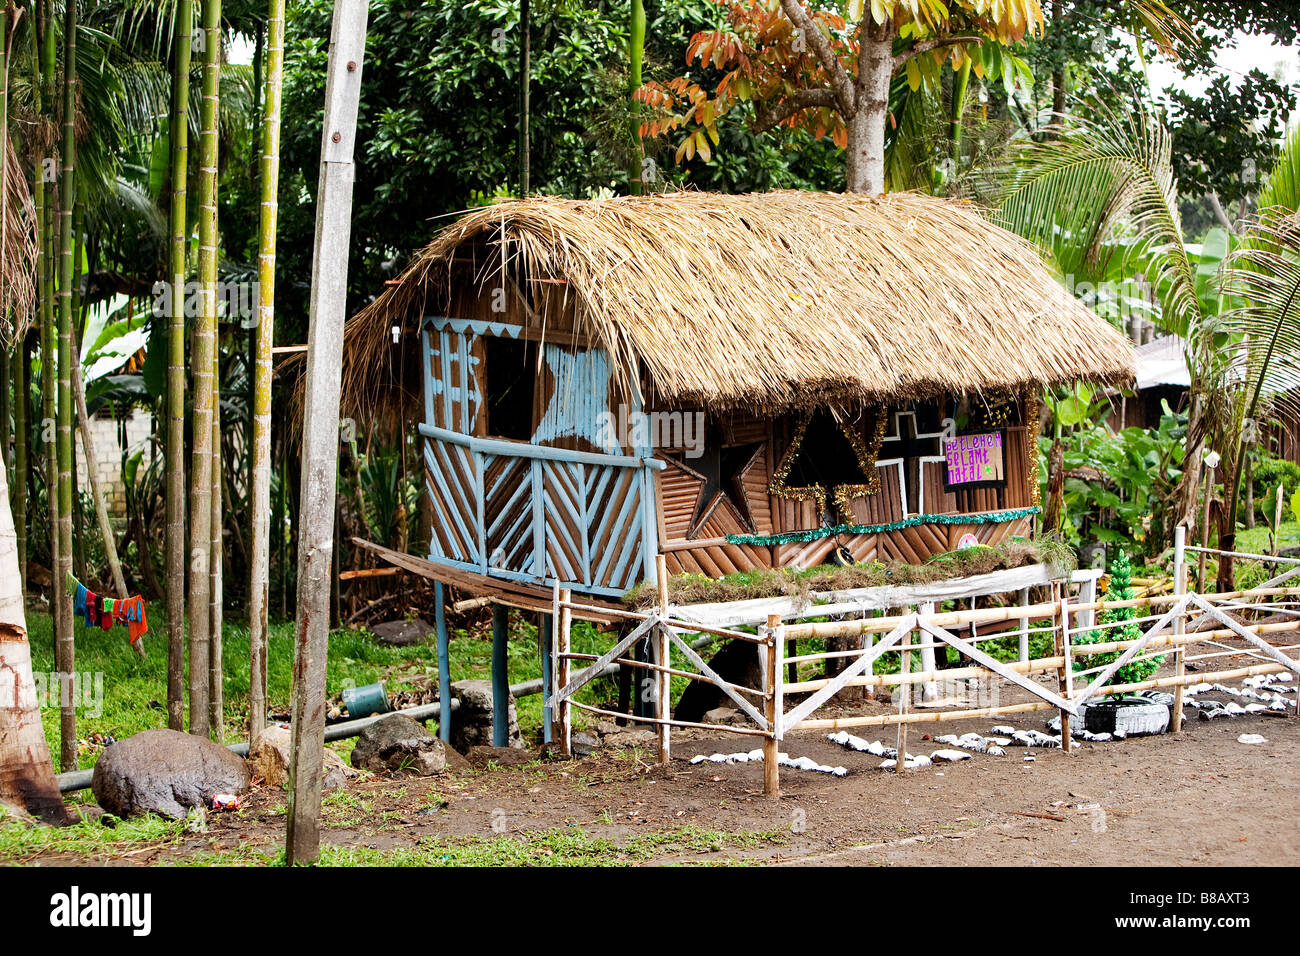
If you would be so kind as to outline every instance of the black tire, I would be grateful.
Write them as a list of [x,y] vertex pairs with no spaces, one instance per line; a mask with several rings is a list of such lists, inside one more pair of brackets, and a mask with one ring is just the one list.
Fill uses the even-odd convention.
[[1105,733],[1135,736],[1163,733],[1167,731],[1170,720],[1170,710],[1167,704],[1138,696],[1115,699],[1104,699],[1084,706],[1084,728],[1091,733]]

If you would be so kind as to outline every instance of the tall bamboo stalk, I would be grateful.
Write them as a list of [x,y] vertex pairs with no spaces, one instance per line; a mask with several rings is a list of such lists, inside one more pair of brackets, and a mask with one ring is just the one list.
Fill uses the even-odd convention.
[[216,290],[218,249],[216,197],[217,183],[217,117],[220,41],[220,0],[204,0],[202,7],[204,43],[198,185],[199,223],[199,312],[193,336],[192,361],[192,459],[190,507],[189,663],[190,733],[206,735],[210,732],[210,648],[211,633],[210,586],[212,518],[213,390],[217,315]]
[[192,0],[177,0],[170,128],[171,190],[169,266],[171,287],[168,318],[167,425],[166,452],[166,578],[169,658],[168,667],[168,726],[178,731],[184,727],[185,607],[186,564],[184,447],[185,427],[185,342],[184,313],[187,241],[188,102],[192,18]]
[[250,683],[250,741],[260,734],[266,724],[267,638],[269,587],[272,363],[274,329],[275,265],[278,198],[280,119],[284,50],[285,0],[269,0],[266,52],[266,77],[262,124],[261,195],[258,270],[258,313],[255,334],[255,361],[253,373],[253,435],[251,477],[251,531],[252,547],[249,571]]
[[631,0],[629,42],[629,68],[628,101],[631,111],[631,130],[634,146],[630,154],[628,174],[629,191],[633,195],[641,195],[644,191],[644,153],[640,132],[639,103],[633,96],[642,84],[642,68],[646,28],[646,16],[643,0]]
[[[73,359],[71,345],[73,263],[73,209],[76,195],[75,178],[76,148],[75,137],[77,0],[65,0],[61,159],[59,218],[58,327],[58,387],[57,432],[59,522],[59,555],[54,577],[61,612],[56,622],[56,655],[60,672],[66,680],[75,670],[72,609],[73,597],[70,589],[62,585],[72,570],[72,402],[70,376]],[[70,695],[62,695],[60,764],[65,772],[77,769],[76,707]]]
[[210,536],[209,605],[210,657],[209,664],[209,710],[211,727],[217,742],[224,742],[224,676],[223,653],[223,497],[222,493],[223,469],[221,431],[220,388],[220,342],[218,334],[213,359],[212,462],[211,466],[212,476]]
[[[58,543],[57,457],[55,447],[56,395],[54,381],[54,334],[53,285],[51,264],[52,238],[50,206],[53,200],[52,178],[49,173],[51,158],[46,156],[44,139],[39,130],[35,138],[34,201],[38,232],[37,271],[39,295],[41,378],[41,416],[39,432],[46,490],[47,533],[51,569],[57,563]],[[36,28],[33,32],[33,107],[37,118],[42,117],[44,105],[50,101],[53,70],[53,33],[50,27],[52,0],[44,0],[36,6]],[[52,612],[56,622],[61,610],[56,597],[61,584],[53,581]]]

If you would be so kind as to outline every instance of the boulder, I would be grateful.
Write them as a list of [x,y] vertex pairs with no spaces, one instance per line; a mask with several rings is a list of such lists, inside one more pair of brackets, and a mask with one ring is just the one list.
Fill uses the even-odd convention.
[[92,789],[99,806],[120,818],[149,811],[175,819],[183,819],[191,808],[208,807],[214,793],[246,793],[250,782],[250,771],[245,761],[226,748],[205,738],[167,729],[152,729],[107,746],[94,768]]
[[[248,760],[254,777],[261,778],[267,786],[278,788],[286,786],[289,779],[291,736],[289,729],[277,726],[271,726],[264,729],[250,749]],[[358,777],[358,772],[350,767],[333,751],[327,748],[324,752],[322,771],[322,789],[327,791],[343,787],[348,779]]]
[[426,776],[445,770],[448,766],[448,756],[443,742],[414,720],[401,714],[394,714],[368,725],[361,733],[351,755],[351,766],[376,772],[393,771],[404,771]]
[[433,627],[426,621],[419,617],[409,620],[400,620],[385,622],[369,628],[370,633],[380,642],[387,645],[401,647],[424,643],[433,632]]
[[[459,702],[459,707],[452,713],[451,720],[452,731],[451,736],[452,746],[463,753],[468,753],[473,747],[494,745],[493,734],[493,698],[490,680],[463,680],[451,684],[451,697]],[[519,729],[514,696],[508,696],[507,747],[521,749],[527,748]]]
[[593,736],[582,732],[572,733],[570,742],[572,753],[577,757],[590,756],[600,749],[601,741]]

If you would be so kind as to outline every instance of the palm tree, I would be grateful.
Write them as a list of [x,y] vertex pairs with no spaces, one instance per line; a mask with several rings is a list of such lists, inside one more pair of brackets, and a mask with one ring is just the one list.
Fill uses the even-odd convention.
[[281,101],[284,53],[285,0],[269,0],[267,30],[265,98],[263,104],[260,229],[258,267],[259,302],[256,330],[253,409],[251,552],[249,568],[250,685],[250,741],[260,734],[266,723],[267,644],[270,519],[272,356],[274,321],[275,268]]
[[0,805],[32,813],[52,823],[66,823],[66,813],[55,777],[43,729],[33,681],[13,518],[8,505],[9,491],[5,463],[0,456]]
[[[1062,122],[1057,138],[1043,142],[1020,141],[1003,162],[991,169],[981,186],[999,224],[1033,241],[1064,276],[1086,277],[1107,254],[1115,254],[1111,241],[1121,232],[1134,238],[1120,253],[1132,268],[1145,274],[1161,303],[1161,327],[1199,344],[1206,319],[1197,290],[1196,271],[1188,256],[1177,205],[1178,192],[1172,166],[1172,139],[1160,120],[1140,109],[1122,116],[1099,103],[1088,106],[1093,119],[1070,118]],[[1213,413],[1209,406],[1217,395],[1210,377],[1213,352],[1189,347],[1188,356],[1191,383],[1187,461],[1198,463]],[[1173,522],[1190,524],[1194,517],[1199,487],[1199,469],[1187,466],[1178,487]]]

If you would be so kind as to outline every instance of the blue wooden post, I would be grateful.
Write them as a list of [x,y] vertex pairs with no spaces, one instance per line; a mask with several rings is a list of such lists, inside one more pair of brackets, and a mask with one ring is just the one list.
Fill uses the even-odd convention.
[[[552,666],[554,643],[553,624],[552,615],[543,612],[540,619],[541,655],[543,701],[547,700],[552,692]],[[553,718],[552,709],[544,703],[542,711],[543,729],[543,743],[551,743],[553,736]]]
[[445,744],[451,741],[451,704],[452,694],[449,665],[449,639],[445,616],[444,599],[444,585],[440,582],[435,582],[435,619],[439,677],[438,681],[440,709],[439,722],[440,738]]
[[492,628],[493,636],[491,675],[493,702],[493,745],[499,747],[508,746],[508,715],[509,691],[507,657],[508,625],[508,608],[501,604],[494,604]]

